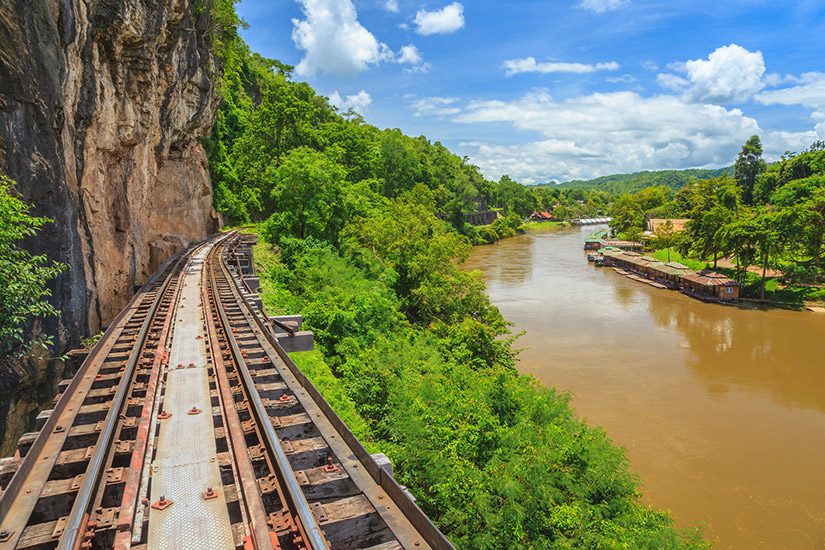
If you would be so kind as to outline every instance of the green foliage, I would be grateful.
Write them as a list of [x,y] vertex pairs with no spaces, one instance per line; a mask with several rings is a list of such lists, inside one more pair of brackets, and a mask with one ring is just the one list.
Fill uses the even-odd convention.
[[[356,113],[340,113],[306,84],[292,81],[292,67],[252,54],[236,33],[228,32],[222,43],[222,99],[213,134],[206,142],[215,189],[215,206],[232,222],[256,221],[264,241],[255,248],[264,306],[271,313],[300,311],[316,338],[318,351],[295,356],[300,366],[370,449],[385,451],[393,461],[398,479],[410,488],[429,515],[460,548],[579,546],[604,547],[686,547],[695,542],[674,530],[670,517],[641,506],[624,454],[600,431],[576,420],[566,398],[516,373],[513,339],[499,311],[490,302],[479,273],[458,269],[474,243],[490,242],[515,234],[535,208],[549,209],[562,218],[604,213],[611,197],[600,190],[527,188],[505,177],[496,184],[485,180],[477,169],[436,142],[370,126]],[[466,223],[466,213],[497,207],[503,214],[489,226],[477,228]],[[646,207],[661,203],[654,191],[639,202]]]
[[104,333],[103,331],[99,331],[99,332],[89,337],[81,339],[81,345],[83,348],[90,349],[94,347],[99,341],[102,337]]
[[762,157],[763,150],[759,136],[754,135],[745,143],[734,165],[734,176],[742,191],[742,202],[749,205],[754,203],[754,189],[760,174],[766,170],[766,164]]
[[264,232],[272,242],[277,242],[277,235],[293,236],[301,239],[311,237],[336,242],[342,220],[341,211],[343,207],[342,186],[346,176],[346,170],[323,155],[306,147],[300,147],[290,151],[272,176],[271,200],[275,207],[275,212],[266,222]]
[[299,368],[313,383],[328,402],[334,403],[335,412],[365,447],[371,452],[380,452],[379,448],[374,445],[371,440],[371,433],[368,425],[358,412],[354,401],[349,396],[342,380],[336,376],[325,360],[321,352],[316,350],[312,351],[289,354]]
[[662,186],[645,188],[634,194],[622,194],[611,205],[610,214],[613,218],[610,224],[614,233],[623,235],[632,240],[639,240],[644,229],[646,214],[667,204],[671,198],[672,192],[668,187]]
[[524,219],[537,209],[538,202],[531,190],[522,185],[515,182],[507,175],[501,177],[495,188],[493,197],[494,203],[502,208],[507,212],[512,212],[517,214]]
[[[337,410],[341,409],[371,449],[385,451],[393,462],[398,481],[407,485],[430,516],[459,548],[542,548],[556,546],[682,548],[703,546],[698,536],[674,531],[670,517],[638,504],[635,478],[630,474],[624,454],[601,431],[576,420],[565,396],[544,388],[533,379],[515,373],[510,342],[499,338],[506,328],[480,285],[464,294],[474,294],[472,307],[460,305],[441,306],[452,313],[447,320],[411,321],[403,310],[414,287],[396,291],[397,274],[420,265],[436,266],[428,249],[444,236],[431,226],[432,235],[418,234],[423,243],[412,251],[402,250],[411,243],[395,232],[395,225],[421,214],[416,207],[396,198],[394,216],[369,220],[370,225],[386,219],[386,241],[364,241],[347,239],[342,253],[317,240],[281,239],[278,254],[260,244],[256,254],[266,304],[275,295],[281,303],[304,311],[306,325],[316,332],[319,353],[308,361],[308,374]],[[464,302],[468,296],[440,295],[439,300]],[[448,260],[441,276],[456,276]]]
[[512,237],[524,231],[524,226],[523,219],[518,213],[510,212],[506,216],[497,218],[491,225],[474,228],[469,228],[465,232],[474,244],[488,244],[496,242],[504,238]]
[[[712,259],[715,270],[719,258],[726,257],[735,262],[736,268],[731,274],[745,284],[745,296],[798,302],[818,296],[816,286],[825,282],[822,258],[825,245],[825,147],[819,141],[800,154],[790,154],[767,168],[761,158],[761,146],[756,135],[744,145],[736,166],[736,178],[725,176],[696,181],[679,190],[672,199],[661,206],[645,212],[643,217],[651,217],[664,210],[675,216],[690,218],[683,235],[660,239],[653,244],[666,251],[675,245],[681,254],[704,262]],[[614,226],[625,228],[639,218],[642,208],[640,194],[619,197],[613,204]],[[774,292],[771,287],[781,282],[768,276],[769,270],[781,270],[783,287]],[[761,272],[756,280],[748,270]]]
[[558,188],[598,189],[617,195],[624,193],[634,193],[648,187],[665,186],[674,190],[679,189],[696,180],[719,177],[731,173],[732,168],[723,168],[721,169],[698,169],[676,170],[648,171],[630,174],[621,174],[606,176],[584,181],[580,180],[559,184]]
[[32,319],[58,315],[57,311],[47,300],[51,293],[47,283],[66,269],[65,265],[53,262],[43,255],[33,255],[19,246],[23,240],[35,237],[39,229],[52,220],[30,215],[30,207],[14,195],[13,182],[0,174],[0,360],[26,353],[35,345],[47,345],[49,340],[43,339],[28,342],[25,338],[25,328]]
[[725,251],[725,243],[721,236],[721,229],[734,218],[740,207],[739,190],[734,180],[729,175],[697,182],[685,189],[684,200],[688,209],[687,213],[691,220],[687,225],[681,248],[684,253],[690,253],[702,260],[713,259],[714,268],[720,254]]

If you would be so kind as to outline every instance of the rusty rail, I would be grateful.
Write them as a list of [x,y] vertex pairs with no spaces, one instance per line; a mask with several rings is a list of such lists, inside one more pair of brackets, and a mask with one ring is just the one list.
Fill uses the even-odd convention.
[[[152,518],[172,518],[153,508],[164,501],[162,493],[154,494],[157,471],[155,458],[164,435],[164,408],[170,387],[170,353],[179,354],[177,319],[188,319],[186,336],[192,338],[193,315],[202,315],[202,325],[195,333],[205,344],[204,380],[208,380],[214,448],[211,460],[220,464],[220,490],[205,492],[227,507],[234,546],[264,550],[325,550],[331,548],[419,548],[453,549],[388,472],[381,469],[276,341],[272,328],[283,323],[265,323],[251,300],[237,253],[238,235],[233,233],[203,241],[165,264],[117,317],[68,384],[39,433],[20,454],[25,456],[0,497],[0,550],[16,548],[61,549],[145,548],[159,528]],[[190,297],[195,275],[200,277],[198,309],[177,310]],[[194,254],[203,245],[211,249]]]

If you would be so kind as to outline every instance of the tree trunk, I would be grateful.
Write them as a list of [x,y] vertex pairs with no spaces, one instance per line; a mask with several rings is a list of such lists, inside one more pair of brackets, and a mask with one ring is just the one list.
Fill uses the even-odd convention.
[[766,253],[763,263],[761,287],[760,299],[764,301],[765,297],[766,273],[768,261],[768,257]]
[[718,253],[716,249],[714,249],[713,261],[714,259],[713,266],[714,270],[718,269],[717,268]]

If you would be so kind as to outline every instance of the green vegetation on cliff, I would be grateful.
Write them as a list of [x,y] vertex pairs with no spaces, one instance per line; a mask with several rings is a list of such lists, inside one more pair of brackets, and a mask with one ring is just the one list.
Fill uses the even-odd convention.
[[27,352],[35,345],[49,343],[47,338],[26,339],[24,331],[33,318],[57,315],[57,311],[47,300],[51,292],[46,284],[64,270],[66,266],[52,262],[43,255],[32,255],[20,246],[24,240],[35,236],[39,228],[51,220],[30,215],[30,206],[14,195],[14,182],[0,174],[0,362]]
[[[223,96],[213,137],[207,141],[218,209],[233,222],[257,222],[262,241],[255,251],[268,312],[300,312],[316,337],[317,351],[295,358],[370,450],[385,452],[393,462],[397,478],[413,492],[421,506],[459,548],[635,547],[671,548],[703,545],[696,537],[676,531],[668,515],[642,505],[625,456],[600,429],[587,426],[574,416],[568,397],[516,373],[514,346],[505,321],[489,300],[479,274],[458,269],[473,244],[511,233],[534,206],[545,200],[583,207],[592,197],[533,192],[503,178],[498,184],[486,181],[475,168],[439,144],[370,126],[354,113],[339,113],[307,85],[292,80],[291,67],[254,55],[233,31],[238,20],[223,16],[232,24],[222,30]],[[464,215],[486,201],[501,208],[505,217],[487,228],[476,229],[464,223]]]

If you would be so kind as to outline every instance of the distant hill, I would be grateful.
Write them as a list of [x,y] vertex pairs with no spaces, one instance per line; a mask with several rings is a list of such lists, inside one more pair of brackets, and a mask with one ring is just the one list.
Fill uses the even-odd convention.
[[590,189],[597,188],[615,194],[636,192],[644,188],[663,185],[676,189],[680,188],[695,179],[706,179],[720,176],[726,173],[732,173],[733,167],[716,169],[695,169],[675,170],[647,171],[629,174],[620,174],[605,176],[589,180],[576,180],[559,184],[557,185],[562,188],[575,188]]

